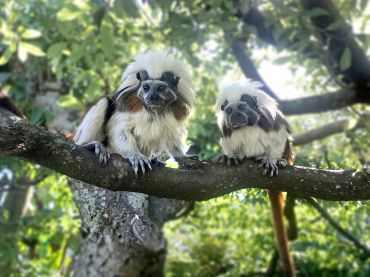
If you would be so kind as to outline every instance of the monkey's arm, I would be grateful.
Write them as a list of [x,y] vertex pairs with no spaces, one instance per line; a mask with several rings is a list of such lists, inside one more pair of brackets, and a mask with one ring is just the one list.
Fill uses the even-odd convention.
[[91,142],[96,140],[99,141],[104,139],[104,133],[103,127],[108,108],[108,98],[103,98],[97,102],[88,112],[85,116],[82,122],[78,128],[74,137],[74,142],[79,145],[83,145]]
[[81,145],[94,152],[99,159],[100,164],[106,164],[109,158],[109,154],[107,153],[102,141],[105,137],[103,128],[106,116],[108,109],[108,98],[102,98],[91,108],[85,116],[82,122],[78,128],[75,135],[73,140],[76,144]]
[[131,128],[127,127],[122,129],[120,126],[114,126],[111,128],[109,128],[109,143],[111,152],[119,154],[130,161],[136,174],[138,174],[139,167],[144,174],[147,166],[151,170],[151,161],[144,155],[140,151],[137,145],[136,140],[132,133]]
[[287,162],[283,155],[285,151],[287,144],[291,138],[290,134],[287,130],[281,129],[279,132],[270,133],[270,138],[264,141],[265,154],[257,158],[258,161],[261,161],[261,164],[258,166],[264,168],[263,173],[265,175],[269,174],[271,176],[277,175],[279,168],[287,167]]

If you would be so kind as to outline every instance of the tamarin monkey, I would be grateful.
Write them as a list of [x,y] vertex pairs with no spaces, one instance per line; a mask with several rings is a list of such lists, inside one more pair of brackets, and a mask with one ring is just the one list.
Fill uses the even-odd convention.
[[[263,167],[263,174],[271,176],[277,175],[280,168],[293,164],[292,143],[291,129],[280,110],[278,109],[276,101],[261,90],[261,83],[249,81],[243,82],[237,82],[229,85],[222,90],[218,98],[216,109],[217,109],[218,125],[222,133],[221,144],[224,155],[223,160],[229,164],[237,164],[247,158],[255,158],[261,162],[259,167]],[[280,259],[281,259],[285,276],[295,276],[294,266],[293,261],[288,248],[288,240],[283,220],[283,212],[284,200],[282,192],[268,190],[268,195],[271,206],[274,229],[275,239]]]
[[74,137],[75,142],[95,152],[101,164],[106,164],[111,153],[117,153],[130,161],[136,174],[151,169],[151,162],[157,162],[155,158],[164,150],[179,162],[185,161],[186,157],[184,153],[184,141],[186,134],[186,128],[184,122],[193,106],[194,96],[194,88],[190,72],[185,63],[180,60],[176,59],[174,55],[166,52],[148,51],[135,57],[133,62],[129,64],[122,76],[120,85],[113,96],[103,98],[88,111]]

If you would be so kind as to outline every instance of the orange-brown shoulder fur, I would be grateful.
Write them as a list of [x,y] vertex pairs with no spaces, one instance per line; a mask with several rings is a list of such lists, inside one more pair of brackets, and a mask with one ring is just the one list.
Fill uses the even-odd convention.
[[143,109],[143,105],[140,100],[135,94],[130,94],[125,101],[124,105],[125,105],[126,110],[133,113],[141,111]]
[[190,112],[189,109],[189,107],[184,103],[180,101],[174,101],[176,102],[172,103],[170,109],[177,121],[184,121],[188,116]]

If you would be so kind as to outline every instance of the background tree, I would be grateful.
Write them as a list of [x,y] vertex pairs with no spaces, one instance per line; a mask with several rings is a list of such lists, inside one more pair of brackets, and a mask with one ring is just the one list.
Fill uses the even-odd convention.
[[[287,115],[297,137],[296,164],[320,168],[344,168],[361,169],[369,159],[369,134],[368,115],[370,68],[369,55],[369,1],[222,1],[75,1],[17,0],[1,1],[0,22],[0,81],[3,88],[23,111],[30,122],[66,133],[74,131],[85,110],[103,95],[108,95],[117,87],[122,70],[134,55],[149,48],[174,48],[191,64],[197,86],[197,107],[189,124],[189,141],[192,150],[207,158],[219,153],[219,133],[215,124],[214,105],[219,82],[244,76],[265,82],[266,92],[276,98]],[[0,260],[1,274],[41,276],[76,273],[104,274],[158,274],[162,272],[166,245],[161,230],[166,221],[182,216],[179,220],[167,223],[163,230],[168,242],[168,252],[165,270],[168,276],[233,276],[278,272],[270,219],[264,192],[257,188],[232,193],[226,196],[194,205],[181,201],[152,198],[146,207],[134,207],[128,198],[130,194],[77,184],[72,186],[75,202],[80,209],[78,213],[65,177],[38,166],[1,156],[0,170]],[[370,272],[369,259],[370,228],[368,202],[319,202],[312,199],[301,200],[292,195],[289,199],[286,211],[292,237],[299,236],[291,245],[300,274],[366,275]],[[292,81],[286,87],[289,92],[274,87],[261,69],[266,61],[276,65],[277,71],[265,71],[270,74],[290,74]],[[0,134],[0,145],[4,145],[4,134]]]

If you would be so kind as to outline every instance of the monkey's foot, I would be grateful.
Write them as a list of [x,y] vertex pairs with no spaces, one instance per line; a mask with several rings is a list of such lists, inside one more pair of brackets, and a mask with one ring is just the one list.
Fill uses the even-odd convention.
[[226,164],[229,166],[238,165],[242,163],[244,163],[242,162],[246,160],[244,158],[242,159],[238,157],[233,157],[225,155],[221,155],[223,156],[219,157],[219,162]]
[[163,162],[159,160],[157,159],[159,158],[154,158],[152,159],[151,160],[151,165],[153,165],[159,167],[165,167],[165,162]]
[[264,168],[263,173],[263,175],[269,175],[270,177],[278,175],[278,170],[279,168],[283,168],[287,166],[287,162],[285,159],[279,158],[275,158],[267,156],[264,156],[256,158],[257,161],[261,161],[260,165],[257,167],[262,168]]
[[138,175],[138,174],[139,168],[143,174],[146,172],[146,169],[150,170],[152,169],[150,160],[144,155],[140,153],[137,154],[135,154],[132,156],[127,157],[132,165],[136,175]]
[[84,144],[82,146],[87,149],[95,153],[96,156],[98,157],[99,163],[101,166],[105,166],[107,163],[110,157],[109,153],[106,150],[106,149],[102,143],[98,141],[92,141],[92,142]]
[[183,155],[185,156],[177,157],[175,158],[176,162],[178,162],[180,168],[193,169],[197,168],[197,165],[199,161],[199,159],[198,155]]

